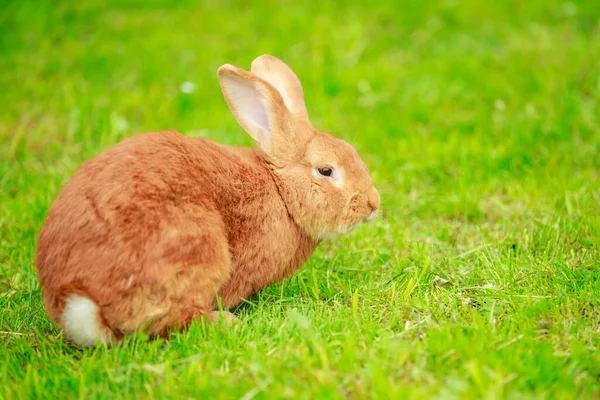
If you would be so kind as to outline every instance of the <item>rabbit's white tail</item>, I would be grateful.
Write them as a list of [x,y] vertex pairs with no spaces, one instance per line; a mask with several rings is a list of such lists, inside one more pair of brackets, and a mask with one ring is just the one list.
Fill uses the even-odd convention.
[[88,298],[77,294],[70,294],[65,300],[65,304],[62,313],[62,321],[63,329],[67,337],[77,345],[83,347],[91,347],[101,343],[109,345],[111,341],[111,331],[104,323],[98,305]]

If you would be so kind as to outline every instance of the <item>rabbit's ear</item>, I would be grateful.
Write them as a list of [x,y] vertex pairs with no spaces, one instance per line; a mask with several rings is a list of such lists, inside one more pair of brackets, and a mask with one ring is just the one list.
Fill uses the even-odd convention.
[[279,59],[270,55],[265,54],[260,56],[253,61],[251,67],[251,72],[260,78],[270,83],[280,94],[288,110],[297,118],[308,121],[308,115],[305,103],[303,91],[301,84],[298,78],[289,66]]
[[231,65],[227,64],[220,67],[218,71],[218,76],[223,93],[230,109],[241,127],[253,137],[267,154],[273,154],[274,142],[283,135],[289,122],[289,114],[281,96],[272,86],[252,73]]

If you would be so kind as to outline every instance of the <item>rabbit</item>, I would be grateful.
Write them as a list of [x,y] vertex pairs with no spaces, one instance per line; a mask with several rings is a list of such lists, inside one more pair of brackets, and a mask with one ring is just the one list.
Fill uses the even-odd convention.
[[376,217],[381,200],[365,163],[351,145],[329,134],[317,131],[309,121],[302,87],[296,75],[284,62],[270,55],[262,55],[252,62],[250,71],[228,64],[221,66],[217,73],[225,100],[238,123],[258,143],[256,148],[226,146],[206,139],[188,137],[172,130],[139,134],[125,139],[85,163],[77,170],[49,209],[37,243],[36,264],[46,310],[70,342],[81,347],[116,344],[125,336],[140,331],[162,337],[185,328],[195,319],[232,321],[237,318],[228,311],[261,289],[288,277],[305,263],[321,241],[347,234],[359,225]]

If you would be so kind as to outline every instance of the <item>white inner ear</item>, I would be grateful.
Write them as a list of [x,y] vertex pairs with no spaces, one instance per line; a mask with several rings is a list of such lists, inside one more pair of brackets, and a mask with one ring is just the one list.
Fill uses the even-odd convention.
[[272,143],[271,129],[268,111],[265,105],[267,100],[258,88],[252,82],[248,82],[237,78],[230,78],[223,81],[227,93],[231,110],[242,127],[263,147],[270,151]]
[[255,88],[243,84],[241,85],[233,85],[230,90],[232,98],[236,104],[236,108],[240,114],[254,124],[268,132],[270,131],[268,116],[265,108],[258,92]]

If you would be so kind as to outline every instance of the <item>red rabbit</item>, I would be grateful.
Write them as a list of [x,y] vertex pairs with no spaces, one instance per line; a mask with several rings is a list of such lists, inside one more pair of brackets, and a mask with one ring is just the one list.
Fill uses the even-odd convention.
[[217,318],[217,294],[225,309],[233,307],[265,286],[282,280],[303,265],[320,241],[342,235],[376,216],[380,200],[367,167],[351,145],[328,134],[317,131],[309,122],[301,84],[290,68],[277,58],[265,54],[252,62],[251,72],[227,64],[218,69],[218,76],[225,99],[238,122],[259,144],[256,149],[226,146],[204,139],[190,138],[173,131],[140,134],[124,140],[86,162],[72,177],[50,209],[37,245],[37,268],[47,311],[76,345],[85,346],[114,342],[123,336],[142,329],[151,334],[165,335],[169,330],[182,329],[194,319],[206,316],[209,321]]

